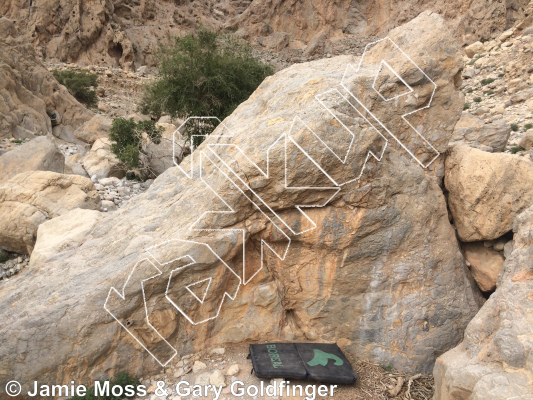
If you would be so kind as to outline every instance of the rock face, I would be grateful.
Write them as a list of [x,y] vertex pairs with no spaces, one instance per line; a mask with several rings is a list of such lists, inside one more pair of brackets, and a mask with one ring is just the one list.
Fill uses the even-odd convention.
[[[462,64],[460,51],[438,15],[426,13],[389,35],[438,85],[429,109],[411,114],[433,148],[400,121],[402,115],[428,104],[435,88],[387,39],[368,52],[360,72],[349,70],[344,85],[395,132],[398,142],[384,130],[382,137],[339,93],[350,97],[340,85],[347,65],[358,65],[358,60],[348,55],[295,65],[268,78],[180,167],[194,166],[191,179],[177,167],[166,170],[146,191],[97,224],[83,243],[33,266],[30,272],[0,286],[0,355],[2,362],[0,377],[28,381],[39,375],[39,382],[105,377],[110,371],[127,370],[141,375],[160,366],[138,343],[142,343],[164,364],[176,352],[181,354],[230,342],[277,340],[343,341],[351,356],[368,357],[406,371],[431,371],[436,356],[456,345],[479,306],[447,212],[445,198],[439,186],[442,156],[433,161],[427,171],[401,146],[399,141],[425,165],[435,158],[435,150],[445,151],[462,108],[458,77]],[[400,93],[395,109],[371,88],[384,56],[391,67],[400,72],[417,95]],[[380,93],[389,97],[401,89],[397,79],[385,73],[375,82]],[[156,263],[163,274],[146,286],[149,320],[154,328],[147,325],[140,280],[153,274]],[[111,286],[121,291],[133,270],[122,301]],[[130,335],[110,314],[129,327]],[[365,159],[369,151],[381,157]],[[22,296],[31,287],[33,296]],[[325,207],[295,208],[296,205]],[[163,296],[170,281],[168,297]],[[179,305],[181,312],[168,299]]]
[[531,328],[533,324],[533,268],[531,262],[533,258],[533,208],[529,208],[516,219],[513,227],[514,237],[514,250],[505,263],[498,282],[498,289],[487,301],[466,329],[464,341],[457,347],[438,358],[434,370],[436,390],[434,400],[476,400],[489,399],[493,400],[526,399],[533,398],[533,364],[532,360],[533,346],[533,334]]
[[525,132],[523,137],[521,141],[520,140],[520,145],[527,150],[529,150],[533,148],[533,129],[530,129]]
[[102,218],[104,214],[96,210],[76,208],[72,210],[45,222],[39,226],[37,233],[37,241],[30,258],[30,267],[37,265],[45,260],[52,259],[55,255],[63,252],[73,245],[77,246],[81,244],[95,226]]
[[[73,131],[92,116],[92,113],[74,99],[68,92],[66,88],[59,84],[38,58],[35,49],[25,38],[18,35],[13,23],[5,18],[0,18],[0,137],[32,138],[36,135],[44,135],[52,132],[52,126],[47,111],[55,112],[61,128]],[[0,10],[0,15],[5,14]]]
[[21,173],[0,185],[0,218],[3,222],[0,226],[0,247],[6,250],[23,254],[30,254],[34,246],[39,225],[49,219],[63,214],[75,208],[100,209],[100,199],[91,181],[87,178],[75,175],[67,175],[46,171]]
[[98,0],[87,3],[81,1],[47,0],[33,1],[15,0],[0,5],[0,14],[16,21],[18,28],[25,33],[35,46],[41,48],[45,57],[83,64],[96,64],[121,67],[128,69],[155,64],[154,51],[171,36],[176,36],[195,30],[200,24],[214,28],[238,29],[240,35],[251,38],[277,52],[285,48],[301,48],[307,56],[322,51],[327,42],[351,35],[365,36],[382,35],[391,29],[407,22],[425,10],[442,13],[461,44],[495,38],[524,16],[524,10],[530,0],[470,0],[466,2],[458,0],[419,1],[409,0],[376,2],[368,0],[354,2],[340,1],[225,0],[221,1],[209,0],[168,2],[164,1]]
[[486,292],[495,290],[496,288],[498,277],[505,259],[498,252],[486,247],[482,242],[478,242],[474,243],[467,243],[463,245],[465,257],[470,264],[472,273],[473,276],[481,290]]
[[94,177],[97,179],[112,177],[121,178],[125,176],[126,172],[120,161],[118,159],[111,151],[110,142],[108,138],[102,138],[96,140],[90,150],[82,160],[82,164],[90,177]]
[[172,35],[176,36],[192,30],[202,24],[207,27],[220,27],[229,16],[243,11],[250,1],[223,1],[205,0],[192,3],[183,1],[171,2],[150,0],[136,1],[128,0],[114,1],[110,0],[82,1],[46,0],[29,2],[21,0],[0,4],[0,14],[16,21],[19,29],[24,30],[35,46],[41,48],[44,56],[51,58],[57,58],[63,61],[76,61],[82,64],[88,63],[112,66],[120,66],[127,70],[147,64],[154,65],[153,52]]
[[451,148],[449,155],[446,160],[445,186],[449,193],[448,198],[448,204],[453,216],[458,235],[462,241],[475,241],[495,239],[510,231],[515,217],[530,205],[533,194],[533,162],[510,154],[497,153],[492,154],[464,146],[457,145]]
[[502,152],[506,147],[511,131],[511,125],[503,121],[498,121],[486,124],[483,120],[464,111],[460,119],[456,126],[450,144],[458,143],[462,143],[481,150],[492,152]]
[[494,38],[524,16],[524,11],[530,0],[515,0],[504,2],[493,0],[455,1],[442,0],[429,2],[419,2],[410,0],[377,2],[368,0],[353,2],[300,1],[264,0],[255,0],[244,12],[228,22],[229,26],[239,28],[240,33],[248,37],[267,37],[282,32],[288,33],[292,41],[299,41],[307,44],[325,34],[333,39],[346,34],[369,35],[382,35],[391,29],[414,18],[420,13],[427,10],[445,15],[447,23],[461,43],[471,43],[477,40],[486,40]]
[[19,147],[0,156],[0,183],[4,182],[18,174],[27,171],[51,171],[60,173],[64,173],[65,158],[53,141],[46,137],[39,137],[25,143]]
[[103,138],[108,138],[112,122],[111,119],[99,114],[97,114],[74,132],[74,136],[79,140],[85,143],[92,144],[98,139]]
[[145,150],[146,156],[146,163],[151,173],[157,176],[164,172],[167,169],[176,165],[174,160],[179,164],[182,160],[185,154],[189,154],[190,150],[186,136],[181,134],[180,132],[176,132],[176,136],[174,138],[174,134],[177,128],[174,124],[164,123],[158,123],[157,126],[164,128],[161,139],[161,143],[157,144],[151,142],[147,145]]

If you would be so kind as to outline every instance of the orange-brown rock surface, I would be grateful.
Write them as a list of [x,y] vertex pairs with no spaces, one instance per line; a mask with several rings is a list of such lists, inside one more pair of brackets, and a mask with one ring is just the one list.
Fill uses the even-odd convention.
[[[479,309],[476,294],[448,216],[445,199],[440,186],[443,163],[437,152],[445,151],[462,108],[458,75],[462,66],[460,50],[439,15],[425,13],[406,25],[391,32],[390,36],[422,69],[418,69],[387,41],[380,42],[367,53],[362,70],[349,72],[343,88],[340,84],[347,64],[356,65],[359,60],[348,55],[295,65],[267,78],[251,97],[224,121],[234,134],[230,138],[222,125],[181,164],[193,163],[194,175],[190,178],[177,168],[166,169],[145,193],[130,200],[118,212],[107,215],[80,242],[70,243],[53,257],[44,257],[26,273],[0,286],[0,378],[54,383],[102,378],[115,371],[124,370],[140,375],[161,367],[141,345],[165,362],[180,354],[223,343],[272,340],[341,341],[351,356],[366,357],[405,371],[431,371],[436,357],[460,342],[464,328]],[[396,139],[382,129],[378,132],[339,93],[353,99],[347,90],[359,99],[394,132]],[[400,82],[392,75],[375,73],[384,58],[404,77],[415,93],[402,93]],[[429,146],[400,118],[407,111],[433,147]],[[399,96],[394,107],[384,99],[395,94]],[[266,170],[267,159],[271,161],[267,176],[249,161]],[[333,154],[347,155],[345,164]],[[203,159],[201,177],[197,165]],[[141,286],[140,280],[155,277]],[[430,103],[426,111],[415,111]]]

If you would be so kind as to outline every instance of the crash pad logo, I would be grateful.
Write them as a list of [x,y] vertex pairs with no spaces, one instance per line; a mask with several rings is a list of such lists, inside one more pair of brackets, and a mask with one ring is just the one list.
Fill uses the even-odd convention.
[[[212,135],[192,135],[191,140],[191,155],[177,166],[189,180],[199,180],[216,195],[225,208],[221,210],[207,210],[188,228],[197,240],[174,239],[148,248],[145,257],[134,264],[122,287],[111,287],[104,307],[127,332],[164,367],[178,352],[171,344],[176,326],[159,323],[178,313],[194,326],[217,318],[226,299],[235,300],[241,285],[249,284],[263,267],[264,256],[267,252],[284,261],[293,238],[318,226],[305,212],[305,208],[327,206],[344,185],[360,179],[370,158],[381,161],[389,140],[393,140],[426,169],[440,154],[420,133],[421,112],[430,107],[436,88],[435,83],[388,37],[367,45],[358,66],[348,65],[339,84],[315,96],[316,101],[333,117],[332,124],[338,131],[329,133],[330,137],[316,134],[299,116],[295,116],[289,130],[276,139],[267,150],[266,158],[259,167],[241,148],[229,128],[216,118],[218,125]],[[224,185],[230,187],[268,220],[277,239],[276,243],[261,239],[260,260],[248,260],[246,229],[229,229],[217,226],[217,216],[236,212],[218,189]],[[297,227],[275,209],[261,188],[268,188],[273,194],[283,191],[305,192],[305,204],[293,205],[302,217]],[[295,153],[310,166],[307,175],[322,183],[319,187],[291,182],[288,172],[294,167],[294,160],[289,160],[287,155]],[[337,366],[343,361],[330,354],[315,350],[315,356],[309,365],[326,365],[331,358]],[[177,155],[181,129],[189,123],[201,124],[211,117],[190,117],[174,133],[173,147]],[[251,184],[240,168],[235,156],[253,168],[260,180]],[[218,256],[217,249],[242,249],[242,255],[236,254],[230,266]],[[366,128],[356,132],[349,128],[354,118],[363,122]],[[380,54],[387,54],[386,59],[373,60],[370,50],[380,46]],[[195,143],[201,142],[200,138],[205,139],[201,149],[194,151]],[[418,98],[427,100],[419,105]],[[408,77],[401,76],[407,71]]]
[[312,360],[306,363],[310,366],[315,366],[319,365],[323,366],[327,366],[329,360],[334,360],[334,365],[339,366],[343,365],[344,361],[339,357],[334,354],[328,353],[318,349],[314,349],[314,356]]

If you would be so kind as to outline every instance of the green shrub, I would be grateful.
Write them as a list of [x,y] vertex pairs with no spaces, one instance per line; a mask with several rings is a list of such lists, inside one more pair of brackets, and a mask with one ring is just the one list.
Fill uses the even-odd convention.
[[483,85],[484,86],[489,84],[495,81],[496,80],[492,78],[489,78],[481,80],[481,85]]
[[473,92],[473,88],[469,88],[466,92],[468,93],[472,93]]
[[516,131],[515,132],[519,130],[519,126],[516,124],[511,124],[511,127],[512,131]]
[[79,72],[71,70],[54,70],[52,73],[59,83],[65,86],[72,95],[80,102],[90,107],[96,107],[98,100],[95,90],[97,86],[97,75],[82,71]]
[[14,253],[10,253],[6,251],[0,249],[0,263],[4,263],[11,259],[15,258],[16,256],[16,254]]
[[499,73],[498,76],[500,78],[504,77],[505,74],[503,73]]
[[511,148],[510,151],[513,154],[515,154],[521,151],[523,151],[526,149],[521,146],[515,146]]
[[478,103],[482,101],[482,98],[480,97],[476,97],[472,100],[477,103]]
[[[138,378],[130,376],[130,375],[124,372],[120,372],[114,378],[109,381],[109,387],[120,386],[124,389],[127,385],[131,385],[136,388],[140,384],[140,380]],[[87,394],[84,396],[75,396],[68,399],[69,400],[119,400],[128,398],[132,398],[136,396],[129,397],[124,395],[116,397],[111,394],[111,392],[109,396],[96,396],[94,385],[87,390]]]
[[486,95],[490,96],[490,95],[494,94],[494,91],[490,90],[488,91],[484,91],[483,94]]
[[526,131],[532,128],[533,128],[533,124],[529,123],[524,125],[524,130]]
[[[190,34],[180,38],[174,38],[171,44],[161,47],[157,54],[159,77],[156,81],[146,86],[139,110],[145,114],[151,114],[157,117],[164,113],[168,114],[173,118],[177,117],[184,118],[191,116],[206,116],[217,117],[222,120],[229,115],[241,103],[246,100],[265,78],[273,73],[273,67],[256,59],[252,54],[250,46],[230,35],[221,35],[201,28],[196,34]],[[206,134],[211,131],[216,123],[215,120],[207,120],[202,124],[195,124],[186,131],[189,137],[194,134]]]
[[117,157],[128,169],[132,169],[140,167],[140,153],[142,150],[142,134],[146,133],[147,137],[155,144],[159,144],[161,140],[161,134],[164,129],[156,126],[154,121],[141,121],[137,123],[132,118],[128,119],[121,118],[117,118],[113,120],[110,132],[111,150]]
[[139,181],[140,179],[138,175],[133,171],[127,171],[126,175],[126,179],[129,180],[135,180]]
[[471,105],[470,103],[465,103],[463,107],[463,110],[467,110],[470,109]]

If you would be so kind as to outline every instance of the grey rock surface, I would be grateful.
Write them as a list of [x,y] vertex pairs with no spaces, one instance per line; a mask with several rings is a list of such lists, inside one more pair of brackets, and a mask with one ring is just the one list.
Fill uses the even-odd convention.
[[28,171],[51,171],[63,174],[65,165],[65,158],[54,142],[47,137],[38,137],[0,156],[0,183],[4,182],[20,173]]
[[464,111],[460,119],[456,126],[450,144],[458,143],[462,143],[481,150],[492,152],[502,152],[506,147],[511,131],[511,126],[507,122],[502,120],[486,124],[483,120]]

